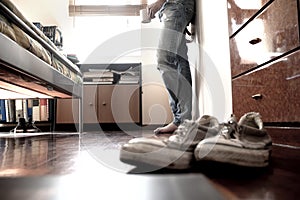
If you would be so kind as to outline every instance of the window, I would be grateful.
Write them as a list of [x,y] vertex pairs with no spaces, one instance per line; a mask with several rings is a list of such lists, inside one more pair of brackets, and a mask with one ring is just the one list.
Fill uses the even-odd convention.
[[[144,8],[149,4],[156,0],[84,0],[69,0],[69,15],[73,17],[73,22],[74,32],[72,41],[77,41],[72,44],[68,44],[69,48],[76,51],[75,52],[82,63],[90,53],[103,42],[108,40],[115,36],[124,32],[141,28],[140,10]],[[129,56],[134,57],[140,55],[138,52],[134,52]]]

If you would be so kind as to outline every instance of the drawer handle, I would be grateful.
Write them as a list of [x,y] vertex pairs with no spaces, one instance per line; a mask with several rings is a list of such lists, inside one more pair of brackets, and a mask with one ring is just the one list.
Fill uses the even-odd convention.
[[249,41],[249,43],[253,45],[260,43],[262,40],[260,38],[256,38]]
[[93,106],[93,103],[89,103],[89,106]]
[[254,94],[256,95],[252,95],[252,98],[256,100],[262,99],[263,97],[263,95],[261,94]]
[[106,102],[102,102],[102,105],[105,106],[106,106]]

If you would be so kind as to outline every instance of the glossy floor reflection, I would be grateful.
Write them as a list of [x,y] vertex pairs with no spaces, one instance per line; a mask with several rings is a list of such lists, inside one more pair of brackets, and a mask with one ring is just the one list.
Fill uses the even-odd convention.
[[95,132],[79,134],[65,133],[19,138],[0,138],[0,191],[1,199],[131,199],[162,199],[231,199],[235,197],[246,199],[296,199],[300,194],[300,171],[300,160],[299,155],[300,149],[276,145],[273,148],[271,163],[269,167],[262,169],[253,169],[243,168],[216,163],[199,163],[191,169],[182,171],[160,170],[154,172],[142,173],[133,166],[125,164],[119,161],[119,148],[132,137],[151,135],[152,131],[133,131],[131,132]]

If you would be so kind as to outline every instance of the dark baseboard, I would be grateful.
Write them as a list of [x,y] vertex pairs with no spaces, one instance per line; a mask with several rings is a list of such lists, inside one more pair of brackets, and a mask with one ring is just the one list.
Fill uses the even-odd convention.
[[[84,124],[82,128],[83,128],[83,132],[100,131],[113,131],[132,130],[141,130],[145,128],[141,125],[137,123],[138,124],[128,123],[122,123],[118,124],[114,123],[99,123],[101,124],[95,123],[91,123],[89,124]],[[57,124],[55,128],[55,131],[66,131],[77,132],[78,130],[78,124]]]
[[284,145],[288,145],[300,148],[300,127],[289,127],[269,126],[265,126],[266,129],[270,135],[274,144]]
[[293,127],[298,128],[296,127],[300,128],[300,122],[266,122],[265,121],[264,126],[273,127]]
[[[51,123],[47,122],[36,122],[35,125],[37,127],[43,132],[51,132]],[[8,132],[15,128],[17,125],[17,123],[11,123],[7,122],[9,123],[2,123],[0,127],[0,132]]]

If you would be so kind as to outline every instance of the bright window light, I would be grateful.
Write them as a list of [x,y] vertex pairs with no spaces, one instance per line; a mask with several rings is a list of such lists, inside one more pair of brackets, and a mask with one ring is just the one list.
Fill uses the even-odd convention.
[[76,41],[65,46],[65,48],[69,48],[74,52],[76,52],[77,56],[81,62],[84,62],[87,57],[99,46],[104,42],[118,35],[131,30],[141,29],[141,24],[139,16],[79,16],[74,18],[75,23],[72,41]]

